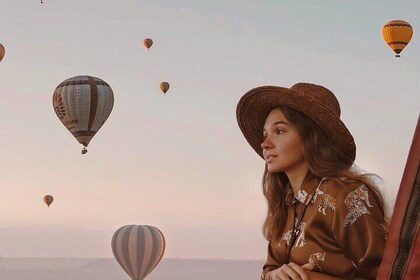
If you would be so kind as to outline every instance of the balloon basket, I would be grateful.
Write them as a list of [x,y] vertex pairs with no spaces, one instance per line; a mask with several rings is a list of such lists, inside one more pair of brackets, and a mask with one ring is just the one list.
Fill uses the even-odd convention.
[[85,148],[83,148],[81,152],[81,154],[86,154],[87,153],[87,149]]

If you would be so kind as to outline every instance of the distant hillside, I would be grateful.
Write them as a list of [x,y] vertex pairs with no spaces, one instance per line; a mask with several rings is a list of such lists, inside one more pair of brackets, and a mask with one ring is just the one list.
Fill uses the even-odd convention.
[[[0,261],[0,279],[5,280],[25,280],[27,279],[36,280],[131,280],[120,267],[113,258],[103,259],[57,258],[2,258]],[[229,280],[233,279],[248,280],[254,280],[259,278],[263,261],[207,260],[169,259],[164,259],[147,278],[147,280],[194,280],[198,279],[203,280]]]

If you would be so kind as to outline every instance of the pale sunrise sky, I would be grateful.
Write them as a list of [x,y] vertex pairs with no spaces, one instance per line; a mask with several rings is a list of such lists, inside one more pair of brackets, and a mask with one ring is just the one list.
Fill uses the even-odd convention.
[[[264,163],[246,142],[237,125],[235,114],[237,102],[246,91],[257,86],[274,85],[289,87],[298,82],[309,82],[323,85],[335,93],[341,105],[342,118],[355,139],[357,147],[356,164],[384,178],[383,192],[388,205],[392,210],[420,109],[420,41],[417,33],[420,28],[420,1],[340,1],[312,0],[308,1],[168,0],[127,0],[115,1],[93,0],[33,0],[0,1],[0,43],[5,46],[6,54],[0,64],[0,232],[22,231],[22,236],[12,235],[1,244],[16,243],[15,247],[0,252],[0,256],[84,256],[111,257],[110,238],[115,229],[127,224],[150,224],[162,230],[167,242],[166,258],[190,258],[264,259],[266,255],[266,243],[260,231],[266,208],[260,185]],[[86,156],[80,153],[82,147],[60,122],[52,108],[52,96],[55,88],[64,80],[77,75],[91,75],[105,80],[113,89],[115,101],[111,116],[90,143]],[[85,244],[61,244],[61,252],[29,250],[20,240],[38,234],[51,234],[50,227],[72,228],[59,233],[65,238],[83,232],[102,232],[103,247],[84,252]],[[414,36],[398,60],[382,38],[382,26],[392,19],[404,19],[413,26]],[[49,209],[41,200],[45,194],[53,195],[55,200]],[[171,87],[165,96],[159,90],[160,81],[168,81]],[[141,43],[147,37],[154,39],[154,45],[147,51]]]

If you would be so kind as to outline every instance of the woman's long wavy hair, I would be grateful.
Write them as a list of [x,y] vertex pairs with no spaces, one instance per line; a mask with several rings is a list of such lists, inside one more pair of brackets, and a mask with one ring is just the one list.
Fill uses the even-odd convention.
[[[321,178],[326,177],[334,179],[344,187],[345,186],[339,178],[346,178],[350,180],[357,181],[367,186],[372,192],[382,211],[385,217],[384,200],[378,188],[373,181],[373,178],[380,178],[376,175],[372,174],[362,174],[352,168],[353,164],[353,160],[332,144],[317,124],[308,117],[298,111],[286,106],[278,107],[290,122],[293,127],[297,130],[301,138],[303,145],[303,153],[305,158],[308,163],[310,172],[316,176]],[[287,216],[287,208],[285,201],[287,190],[286,186],[289,182],[288,178],[284,172],[274,173],[268,172],[266,164],[263,179],[263,193],[268,203],[268,208],[267,215],[262,228],[264,236],[268,241],[275,242],[279,242],[283,233]]]

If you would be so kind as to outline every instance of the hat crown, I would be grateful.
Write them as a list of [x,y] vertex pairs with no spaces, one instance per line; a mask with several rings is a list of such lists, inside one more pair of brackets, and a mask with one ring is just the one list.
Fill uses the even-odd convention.
[[289,107],[304,114],[320,127],[320,128],[330,140],[330,143],[338,148],[348,157],[349,161],[354,161],[356,154],[356,148],[354,140],[350,132],[340,118],[341,112],[339,102],[333,93],[325,87],[309,83],[297,83],[290,88],[275,86],[261,86],[250,90],[244,94],[238,103],[236,113],[239,126],[248,142],[255,151],[263,158],[263,150],[260,144],[264,142],[263,131],[263,127],[266,120],[267,116],[273,109],[284,106]]
[[311,96],[315,99],[321,104],[330,110],[334,114],[340,118],[341,112],[339,103],[334,94],[328,89],[322,86],[309,83],[298,83],[294,85],[289,89],[291,90]]

